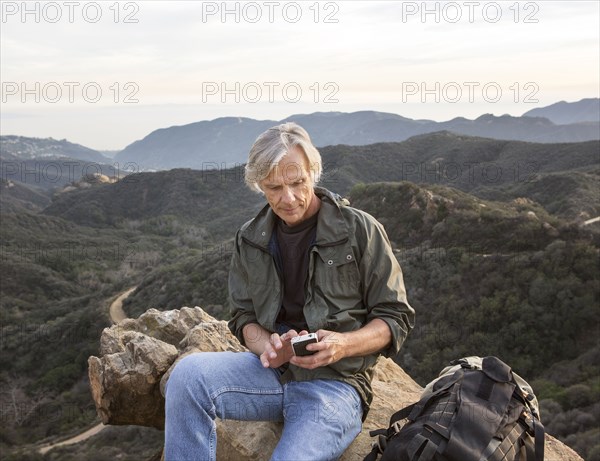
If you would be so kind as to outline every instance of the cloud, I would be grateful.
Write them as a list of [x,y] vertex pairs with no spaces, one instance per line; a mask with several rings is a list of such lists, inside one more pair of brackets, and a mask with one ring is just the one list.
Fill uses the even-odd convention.
[[[216,118],[212,115],[242,115],[276,119],[300,111],[277,95],[277,105],[272,101],[232,104],[231,97],[213,108],[216,98],[203,105],[202,85],[212,81],[229,88],[278,83],[279,89],[290,82],[303,87],[303,111],[323,110],[324,84],[336,84],[338,103],[325,109],[343,111],[392,107],[406,117],[451,118],[456,115],[479,115],[474,111],[523,113],[522,101],[511,102],[509,85],[535,82],[539,87],[539,105],[551,104],[558,99],[578,99],[597,96],[600,35],[597,28],[598,2],[478,2],[469,20],[469,2],[409,2],[367,1],[299,2],[301,17],[295,21],[295,2],[282,2],[271,12],[268,2],[227,2],[228,13],[223,17],[222,2],[155,1],[151,2],[100,2],[102,18],[93,23],[92,9],[83,16],[84,1],[70,23],[65,13],[60,22],[48,22],[50,11],[37,22],[14,15],[3,18],[0,51],[3,82],[34,84],[77,82],[79,90],[88,84],[103,91],[101,99],[91,104],[79,93],[73,102],[65,100],[33,103],[30,95],[23,104],[22,95],[3,96],[4,112],[48,115],[54,110],[107,114],[98,108],[112,106],[121,114],[130,113],[139,119],[139,107],[155,104],[200,104],[196,120]],[[470,82],[502,84],[507,100],[487,108],[482,100],[452,104],[402,103],[402,88],[407,81],[429,85]],[[166,126],[176,123],[176,111],[166,110],[163,114],[143,119],[149,131],[159,119]],[[126,139],[127,124],[116,126],[108,118],[105,125],[124,132],[116,137]],[[136,105],[128,105],[122,100],[135,90]],[[492,22],[495,4],[501,5],[501,18]],[[105,141],[100,133],[92,144]],[[25,125],[12,124],[13,129],[25,129]],[[455,21],[457,8],[461,8],[460,20]],[[67,125],[60,130],[69,138]],[[28,2],[32,5],[47,5],[42,2]]]

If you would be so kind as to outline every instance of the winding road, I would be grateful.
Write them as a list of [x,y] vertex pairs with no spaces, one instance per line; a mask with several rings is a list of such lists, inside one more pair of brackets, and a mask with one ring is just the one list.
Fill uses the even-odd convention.
[[101,423],[73,437],[63,441],[41,447],[38,451],[39,453],[44,454],[55,447],[74,444],[82,441],[98,433],[103,430],[106,426]]
[[118,323],[123,320],[127,318],[127,317],[122,307],[124,300],[138,287],[132,287],[119,295],[111,304],[109,310],[109,315],[112,322],[114,324]]
[[[71,438],[55,443],[42,446],[38,450],[39,453],[43,455],[55,447],[74,444],[85,440],[97,434],[106,427],[103,423],[100,423]],[[112,323],[115,324],[127,318],[127,317],[122,307],[124,300],[138,287],[133,287],[119,294],[110,305],[109,310],[109,316]]]

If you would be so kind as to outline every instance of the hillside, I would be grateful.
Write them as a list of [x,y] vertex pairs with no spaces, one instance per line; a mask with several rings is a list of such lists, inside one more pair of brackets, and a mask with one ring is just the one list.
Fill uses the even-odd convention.
[[[2,243],[0,305],[2,329],[0,382],[6,391],[0,397],[0,403],[5,410],[3,414],[3,444],[17,444],[70,430],[89,423],[91,416],[85,409],[89,397],[83,377],[86,369],[86,357],[99,347],[92,338],[108,325],[108,318],[98,311],[99,303],[122,283],[122,265],[126,263],[128,243],[113,233],[82,228],[66,221],[21,210],[17,213],[3,211],[0,228]],[[37,418],[41,412],[54,415],[59,408],[70,408],[69,412],[48,418]]]
[[87,160],[79,160],[67,157],[53,158],[44,157],[31,159],[21,159],[11,154],[3,154],[0,158],[0,170],[2,174],[2,180],[23,184],[33,189],[41,189],[46,192],[52,193],[62,190],[65,186],[78,181],[83,177],[102,175],[112,180],[122,178],[131,172],[140,169],[135,165],[131,164],[125,165],[92,162]]
[[51,198],[47,192],[42,189],[25,185],[25,184],[4,179],[0,179],[0,213],[13,212],[22,210],[39,211],[50,204]]
[[[83,227],[62,219],[31,212],[22,208],[7,210],[2,207],[0,225],[1,250],[0,319],[2,330],[0,345],[0,383],[4,391],[0,396],[2,411],[0,447],[3,454],[20,445],[77,431],[97,419],[91,403],[87,378],[87,356],[98,352],[98,338],[103,328],[109,325],[107,306],[112,296],[143,277],[144,273],[157,264],[167,240],[145,236],[142,232]],[[19,455],[16,459],[30,459]],[[177,245],[184,251],[186,246]]]
[[163,172],[133,174],[114,184],[105,184],[98,187],[70,192],[56,197],[51,205],[44,210],[45,214],[64,218],[83,225],[94,227],[114,226],[132,229],[138,229],[163,235],[185,234],[189,232],[200,238],[208,237],[221,238],[219,234],[223,229],[232,229],[249,219],[260,204],[260,196],[249,191],[243,181],[243,168],[237,168],[232,170],[216,171],[200,171],[188,169],[176,169]]
[[400,180],[444,184],[468,191],[480,186],[490,186],[529,181],[539,173],[569,170],[599,164],[600,141],[548,144],[498,140],[453,134],[449,132],[437,132],[411,138],[401,143],[379,143],[366,146],[329,146],[320,150],[325,163],[326,180],[337,183],[344,192],[363,174],[365,182]]
[[528,199],[522,198],[506,202],[495,202],[482,200],[467,193],[439,185],[417,185],[408,182],[390,183],[358,184],[350,191],[350,201],[358,208],[367,210],[376,217],[385,227],[391,240],[405,249],[426,245],[436,248],[448,248],[454,246],[460,246],[482,254],[512,252],[543,247],[561,236],[561,232],[572,232],[568,229],[562,229],[563,223],[555,217],[550,215],[540,206]]
[[130,162],[140,166],[141,170],[155,170],[187,167],[197,169],[232,167],[245,162],[249,148],[258,135],[266,129],[277,124],[293,120],[308,130],[315,145],[319,147],[339,144],[359,146],[382,142],[400,142],[417,135],[441,131],[448,131],[460,134],[506,140],[516,140],[541,143],[580,142],[600,139],[600,121],[583,122],[561,125],[556,124],[545,118],[501,116],[486,114],[474,120],[459,118],[443,122],[427,120],[414,120],[394,114],[371,111],[363,111],[351,113],[333,112],[293,115],[283,120],[256,120],[239,117],[228,117],[157,130],[128,146],[116,155],[115,160],[123,164]]
[[19,161],[37,159],[57,159],[62,157],[89,162],[106,163],[110,163],[110,159],[98,151],[76,144],[64,140],[56,140],[52,138],[35,138],[19,136],[7,135],[5,136],[0,136],[0,157],[11,156]]
[[540,204],[550,213],[571,220],[580,222],[600,215],[600,170],[596,167],[592,167],[575,170],[536,174],[533,180],[506,184],[502,186],[487,188],[483,186],[471,191],[477,196],[493,200],[508,200],[520,197],[527,197]]
[[[583,186],[546,190],[543,182],[536,182],[543,174],[592,167],[598,163],[599,142],[556,144],[542,144],[495,140],[455,135],[445,131],[415,137],[401,143],[383,143],[366,146],[331,146],[321,149],[324,165],[323,186],[345,195],[356,182],[401,181],[447,185],[465,191],[482,192],[482,196],[514,198],[524,196],[555,206],[553,210],[575,218],[574,209],[556,204],[559,200],[580,206],[577,213],[584,212],[596,216],[599,209],[598,201],[588,201],[593,198],[595,177],[581,174],[589,193],[580,195]],[[133,174],[115,184],[70,192],[56,197],[44,213],[89,226],[142,226],[149,231],[167,233],[176,232],[178,224],[189,227],[194,222],[194,231],[214,240],[221,228],[235,229],[254,214],[262,202],[261,197],[248,191],[243,181],[242,166],[230,169],[202,170],[178,169],[162,172]]]
[[545,107],[537,108],[531,110],[523,114],[524,117],[542,117],[547,119],[556,124],[568,124],[582,122],[596,122],[600,121],[600,98],[587,98],[576,102],[571,102],[561,101]]

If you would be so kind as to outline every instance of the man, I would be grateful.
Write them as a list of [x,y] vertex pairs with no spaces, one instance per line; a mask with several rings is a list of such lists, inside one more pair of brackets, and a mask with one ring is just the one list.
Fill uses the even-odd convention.
[[[316,185],[321,173],[321,158],[305,130],[294,123],[286,123],[270,129],[259,136],[251,149],[245,173],[246,184],[265,195],[268,204],[237,232],[229,277],[229,287],[232,310],[229,328],[251,352],[222,352],[193,354],[180,361],[169,378],[166,391],[165,457],[167,461],[216,460],[216,442],[215,418],[278,421],[283,422],[282,436],[272,455],[271,460],[337,460],[358,434],[372,399],[372,370],[379,355],[395,356],[414,323],[414,312],[407,302],[401,270],[382,227],[372,216],[348,206],[339,197]],[[313,355],[295,356],[290,339],[309,332],[317,333],[318,342],[305,347]]]

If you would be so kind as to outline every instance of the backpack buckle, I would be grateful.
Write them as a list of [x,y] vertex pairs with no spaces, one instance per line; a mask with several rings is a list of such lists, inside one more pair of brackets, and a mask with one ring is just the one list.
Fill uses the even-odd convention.
[[391,437],[395,435],[401,431],[402,426],[400,423],[400,421],[396,421],[389,427],[388,432],[388,437]]
[[528,431],[530,434],[534,434],[534,419],[532,414],[525,408],[524,408],[521,414],[521,418],[527,427]]

